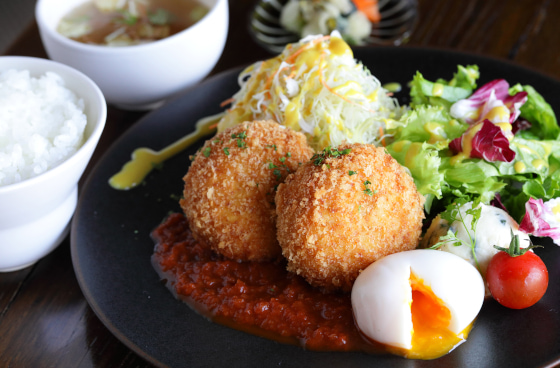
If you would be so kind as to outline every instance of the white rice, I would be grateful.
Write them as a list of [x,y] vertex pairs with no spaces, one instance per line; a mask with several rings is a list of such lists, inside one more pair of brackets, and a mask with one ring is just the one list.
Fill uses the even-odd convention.
[[84,102],[65,86],[62,78],[56,73],[48,72],[38,78],[31,77],[28,70],[19,71],[12,69],[0,73],[0,186],[16,183],[43,173],[57,166],[77,151],[83,142],[83,135],[87,120],[84,110]]

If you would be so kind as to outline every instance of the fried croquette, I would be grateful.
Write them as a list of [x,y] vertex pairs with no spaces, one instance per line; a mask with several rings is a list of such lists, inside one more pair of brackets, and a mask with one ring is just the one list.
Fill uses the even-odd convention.
[[321,153],[316,154],[278,187],[276,197],[277,219],[277,236],[284,255],[288,262],[287,269],[302,276],[312,285],[327,291],[350,291],[359,272],[381,257],[394,253],[416,248],[419,242],[424,214],[423,207],[424,197],[418,193],[412,178],[384,149],[365,144],[352,144],[333,149],[327,148]]
[[281,257],[281,249],[276,238],[276,217],[274,201],[276,187],[285,179],[288,174],[295,171],[301,163],[308,161],[314,152],[308,145],[304,135],[284,127],[272,121],[255,121],[243,123],[224,131],[207,141],[195,157],[189,170],[184,179],[184,198],[180,202],[195,239],[228,258],[240,261],[261,261],[274,260]]

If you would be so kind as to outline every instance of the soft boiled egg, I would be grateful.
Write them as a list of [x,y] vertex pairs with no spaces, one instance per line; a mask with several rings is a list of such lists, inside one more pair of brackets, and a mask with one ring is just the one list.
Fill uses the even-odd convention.
[[364,335],[375,342],[383,344],[393,353],[415,359],[433,359],[444,355],[461,343],[465,341],[474,321],[480,310],[484,300],[485,291],[483,279],[474,266],[454,254],[428,249],[419,249],[392,254],[380,259],[366,268],[358,277],[353,286],[351,298],[354,315],[358,327]]

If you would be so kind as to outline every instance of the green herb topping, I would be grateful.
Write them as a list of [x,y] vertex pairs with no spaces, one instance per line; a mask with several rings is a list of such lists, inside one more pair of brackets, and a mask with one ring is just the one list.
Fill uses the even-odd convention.
[[121,18],[116,19],[115,22],[125,24],[130,26],[136,24],[139,18],[128,11],[126,10],[122,10],[121,12],[120,10],[121,16]]
[[171,17],[170,13],[165,10],[161,8],[159,8],[154,12],[149,14],[148,17],[150,23],[154,25],[164,25],[168,23],[169,23]]
[[370,196],[373,196],[373,194],[377,193],[377,190],[373,190],[373,192],[369,187],[370,184],[371,186],[371,182],[368,180],[367,179],[364,183],[365,189],[362,191],[366,194]]
[[320,153],[317,153],[312,156],[311,160],[316,166],[320,166],[323,164],[324,160],[328,158],[329,157],[339,157],[343,155],[345,155],[351,152],[350,148],[345,149],[341,151],[335,148],[331,148],[330,146],[326,148]]
[[247,136],[246,131],[243,131],[243,132],[235,134],[232,134],[231,137],[232,139],[236,139],[237,143],[237,147],[242,148],[247,148],[247,145],[245,141],[244,140]]

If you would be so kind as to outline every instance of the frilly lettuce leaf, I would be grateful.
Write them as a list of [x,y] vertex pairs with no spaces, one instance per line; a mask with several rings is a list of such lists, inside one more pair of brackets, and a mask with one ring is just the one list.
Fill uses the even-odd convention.
[[459,87],[472,90],[476,89],[477,85],[476,83],[480,75],[478,65],[472,65],[466,66],[458,65],[458,71],[454,74],[454,78],[448,82],[450,86]]
[[542,182],[550,173],[550,165],[549,160],[552,153],[560,151],[560,141],[543,141],[527,139],[517,136],[510,142],[510,147],[515,153],[515,157],[513,161],[509,163],[505,162],[495,162],[501,176],[513,178],[519,181],[524,181],[539,177]]
[[525,211],[524,203],[531,198],[542,199],[546,201],[560,196],[560,141],[552,140],[545,141],[527,140],[516,136],[512,142],[511,146],[516,152],[516,157],[513,163],[500,163],[497,167],[505,181],[509,183],[501,192],[502,201],[514,219],[520,221]]
[[469,126],[452,118],[446,110],[438,106],[421,105],[412,110],[400,119],[404,126],[398,128],[394,135],[395,140],[407,140],[415,142],[427,142],[435,145],[440,149],[446,148],[451,140],[460,136]]
[[509,91],[510,95],[520,91],[526,91],[528,94],[528,99],[520,109],[521,113],[520,117],[529,121],[533,126],[528,130],[519,132],[519,135],[526,138],[554,140],[558,139],[560,134],[560,128],[558,125],[554,112],[549,104],[545,100],[532,86],[528,85],[523,86],[519,84],[511,87]]
[[427,143],[414,142],[407,140],[401,140],[397,142],[389,145],[386,148],[389,154],[399,162],[400,164],[408,169],[415,182],[418,191],[425,196],[429,194],[441,199],[442,193],[443,174],[438,171],[441,159],[438,154],[438,150],[434,146]]
[[479,72],[476,66],[458,66],[458,70],[451,81],[441,80],[427,81],[418,71],[410,84],[411,108],[399,121],[394,130],[388,133],[392,135],[391,143],[387,148],[388,152],[411,173],[419,191],[427,198],[425,208],[428,213],[459,199],[468,201],[477,200],[487,204],[499,193],[502,201],[512,216],[518,221],[523,217],[526,203],[530,197],[548,200],[560,196],[560,129],[552,108],[533,87],[518,85],[511,87],[508,92],[512,95],[522,91],[527,92],[527,101],[520,109],[521,117],[531,123],[531,129],[518,131],[509,146],[516,154],[511,162],[500,161],[488,162],[482,159],[457,159],[449,148],[449,143],[467,130],[468,125],[451,117],[448,108],[458,100],[469,97],[476,88]]
[[420,72],[417,72],[412,81],[410,86],[411,106],[416,106],[426,104],[430,105],[441,106],[448,110],[453,103],[459,100],[464,99],[471,95],[476,86],[476,81],[479,76],[478,66],[458,66],[458,72],[454,74],[454,78],[448,82],[440,78],[435,82],[427,81]]
[[483,160],[475,159],[471,159],[458,162],[453,162],[452,157],[443,157],[441,163],[440,170],[444,175],[445,182],[449,188],[444,193],[448,192],[458,197],[479,197],[483,203],[487,203],[494,198],[496,192],[499,192],[506,184],[499,179],[500,174],[495,166]]

